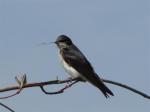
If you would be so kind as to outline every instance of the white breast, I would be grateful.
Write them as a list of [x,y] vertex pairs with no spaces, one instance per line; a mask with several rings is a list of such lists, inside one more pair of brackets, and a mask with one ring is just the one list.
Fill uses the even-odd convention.
[[62,65],[66,72],[74,78],[78,77],[82,77],[80,74],[80,73],[70,66],[65,62],[60,54],[59,52],[59,54],[60,60]]

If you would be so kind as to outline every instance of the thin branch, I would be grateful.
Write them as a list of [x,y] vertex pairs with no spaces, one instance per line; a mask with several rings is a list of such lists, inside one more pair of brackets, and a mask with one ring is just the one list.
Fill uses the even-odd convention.
[[[37,82],[29,83],[25,84],[22,88],[26,88],[37,87],[49,85],[60,84],[67,83],[73,81],[77,80],[76,79],[72,79],[60,80],[56,79],[58,80],[47,81],[43,82]],[[0,89],[0,93],[3,92],[7,92],[8,91],[20,89],[20,86],[14,85],[15,86],[11,86],[4,88]]]
[[23,89],[23,87],[27,82],[26,74],[25,74],[21,76],[20,79],[17,77],[15,77],[16,82],[18,83],[19,87],[18,91],[17,91],[13,94],[7,96],[1,97],[0,98],[1,99],[5,99],[15,96],[20,93]]
[[5,108],[11,112],[15,112],[15,111],[11,109],[11,108],[0,102],[0,105]]
[[[73,79],[59,80],[57,80],[59,79],[55,80],[43,82],[28,83],[24,84],[22,88],[27,88],[36,87],[40,87],[42,89],[41,87],[48,85],[60,84],[67,83],[72,81],[76,81],[78,79]],[[129,90],[135,93],[144,97],[145,98],[150,99],[150,96],[142,92],[127,85],[117,82],[105,79],[101,79],[106,83],[107,83],[119,86]],[[12,86],[8,87],[0,89],[0,92],[7,92],[8,91],[20,89],[20,86]],[[49,92],[44,92],[47,93]]]
[[101,79],[104,81],[102,82],[108,83],[122,87],[131,91],[135,93],[144,97],[145,98],[150,99],[150,96],[145,93],[142,92],[127,85],[117,82],[105,79]]
[[44,86],[40,86],[41,90],[46,94],[52,95],[57,94],[63,93],[64,91],[65,90],[69,88],[78,82],[80,81],[78,80],[75,81],[71,83],[72,84],[67,85],[63,88],[57,91],[53,92],[47,92],[44,88]]

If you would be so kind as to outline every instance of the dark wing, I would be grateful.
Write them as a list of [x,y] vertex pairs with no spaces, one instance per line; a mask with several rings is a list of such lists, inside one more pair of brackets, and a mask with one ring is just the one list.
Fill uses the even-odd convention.
[[80,73],[81,73],[82,77],[83,77],[92,84],[100,89],[105,96],[108,97],[108,94],[113,95],[113,94],[104,84],[100,78],[94,71],[94,70],[91,65],[89,61],[86,58],[77,47],[73,46],[74,47],[70,49],[64,48],[65,49],[61,50],[61,54],[62,54],[64,59],[69,65],[73,67]]
[[[61,54],[62,54],[64,59],[69,65],[73,67],[87,79],[91,78],[92,77],[94,76],[89,74],[93,74],[94,72],[94,70],[89,62],[86,58],[80,51],[78,48],[74,47],[73,49],[69,49],[65,48],[62,50],[61,49]],[[100,78],[97,76],[95,76],[95,78]]]

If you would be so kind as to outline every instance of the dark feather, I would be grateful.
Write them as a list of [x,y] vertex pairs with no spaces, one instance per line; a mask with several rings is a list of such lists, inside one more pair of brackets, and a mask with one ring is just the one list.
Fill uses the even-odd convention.
[[67,63],[74,68],[80,73],[81,73],[82,77],[83,77],[92,84],[101,90],[101,91],[105,96],[106,98],[110,96],[108,95],[112,95],[113,97],[113,94],[105,85],[98,75],[95,73],[93,68],[90,63],[78,48],[74,45],[70,46],[69,45],[69,49],[67,48],[62,48],[60,51],[60,52],[62,55],[62,56]]

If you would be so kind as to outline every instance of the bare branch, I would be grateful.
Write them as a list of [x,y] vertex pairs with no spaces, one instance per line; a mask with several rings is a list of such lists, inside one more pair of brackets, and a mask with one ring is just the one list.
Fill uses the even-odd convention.
[[44,86],[40,86],[41,90],[46,94],[52,95],[57,94],[63,93],[64,91],[65,90],[69,88],[78,82],[80,81],[78,80],[77,80],[73,82],[72,83],[67,85],[63,88],[55,92],[49,92],[45,91]]
[[[22,88],[27,88],[36,87],[40,87],[42,91],[46,94],[59,94],[63,92],[64,90],[68,88],[70,87],[65,87],[65,89],[64,89],[64,88],[56,92],[47,92],[44,90],[44,86],[49,85],[60,84],[67,83],[73,81],[77,82],[80,80],[78,79],[75,78],[75,79],[57,80],[59,79],[50,81],[42,82],[28,83],[23,85]],[[105,79],[101,79],[106,83],[107,83],[119,86],[129,90],[135,93],[144,97],[145,98],[150,99],[150,96],[142,92],[127,85],[117,82]],[[0,92],[6,92],[8,91],[20,89],[20,86],[12,86],[8,87],[0,89]]]
[[2,103],[0,103],[1,106],[5,108],[11,112],[16,112],[13,110],[9,107]]
[[104,81],[102,82],[108,83],[122,87],[131,91],[144,97],[145,98],[150,99],[150,96],[140,91],[129,86],[121,83],[109,80],[105,79],[101,79]]
[[27,82],[26,74],[25,74],[21,76],[20,79],[17,77],[15,77],[16,82],[18,83],[19,87],[18,92],[17,90],[14,94],[2,97],[0,97],[0,99],[6,99],[14,96],[18,94],[22,91],[23,87]]

